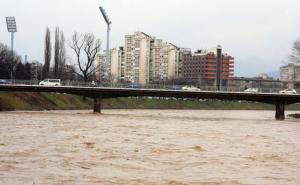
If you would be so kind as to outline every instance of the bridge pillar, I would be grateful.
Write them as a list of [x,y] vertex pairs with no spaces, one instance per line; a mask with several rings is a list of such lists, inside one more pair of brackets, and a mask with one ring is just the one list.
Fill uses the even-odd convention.
[[276,112],[275,116],[276,120],[284,120],[285,118],[285,107],[284,103],[276,103]]
[[99,98],[95,97],[94,100],[94,113],[101,113],[101,98]]

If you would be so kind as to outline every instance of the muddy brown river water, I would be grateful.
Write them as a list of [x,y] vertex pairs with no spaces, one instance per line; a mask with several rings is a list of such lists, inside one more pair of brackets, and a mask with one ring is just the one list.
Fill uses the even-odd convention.
[[244,184],[259,185],[300,185],[300,120],[289,118],[284,121],[274,121],[274,111],[214,111],[192,110],[104,110],[102,115],[93,114],[89,111],[60,111],[38,112],[0,112],[0,185],[60,185],[121,184],[163,184],[236,185]]

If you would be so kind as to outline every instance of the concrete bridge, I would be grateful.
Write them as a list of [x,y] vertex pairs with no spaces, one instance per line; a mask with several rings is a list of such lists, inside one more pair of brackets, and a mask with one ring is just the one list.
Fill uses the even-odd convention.
[[130,97],[168,97],[181,98],[204,99],[233,100],[239,100],[259,102],[263,103],[272,104],[275,106],[275,118],[278,120],[285,120],[285,105],[296,103],[300,103],[300,94],[295,95],[291,95],[274,93],[256,93],[234,92],[208,91],[192,91],[172,90],[150,89],[109,88],[103,87],[85,87],[63,86],[58,86],[54,87],[44,86],[17,85],[0,85],[0,91],[28,92],[53,92],[70,94],[83,96],[88,97],[94,99],[94,112],[101,112],[101,100],[107,98]]

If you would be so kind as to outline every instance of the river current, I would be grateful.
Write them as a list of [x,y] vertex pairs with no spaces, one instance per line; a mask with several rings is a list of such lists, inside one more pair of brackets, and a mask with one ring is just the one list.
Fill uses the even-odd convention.
[[89,111],[74,111],[17,112],[0,112],[0,185],[44,185],[53,184],[57,185],[80,184],[163,184],[238,185],[244,184],[259,185],[300,185],[300,120],[289,118],[284,121],[275,121],[274,117],[275,111],[223,111],[201,110],[104,110],[102,114],[94,114]]

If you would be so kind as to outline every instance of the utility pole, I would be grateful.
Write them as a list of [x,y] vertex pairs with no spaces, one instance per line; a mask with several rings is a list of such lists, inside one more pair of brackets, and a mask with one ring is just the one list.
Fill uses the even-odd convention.
[[110,57],[109,42],[110,26],[112,22],[109,19],[103,7],[100,6],[99,8],[102,15],[107,25],[107,38],[106,55],[106,61],[104,67],[105,68],[104,72],[104,76],[107,80],[109,77],[109,73],[108,75],[109,71],[108,70],[110,62]]

